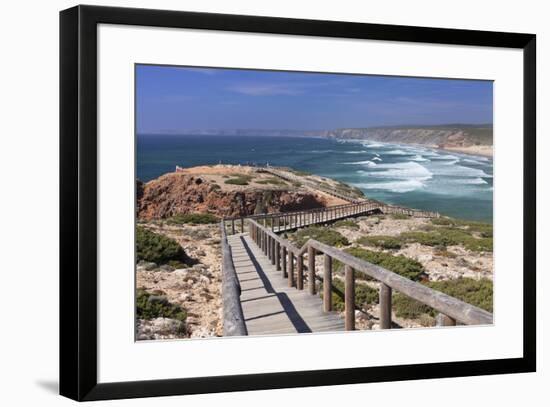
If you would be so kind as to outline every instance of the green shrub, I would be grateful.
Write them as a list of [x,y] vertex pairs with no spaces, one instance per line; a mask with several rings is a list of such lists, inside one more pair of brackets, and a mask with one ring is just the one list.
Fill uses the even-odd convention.
[[402,242],[398,238],[390,236],[378,235],[380,236],[363,236],[357,240],[357,243],[362,245],[379,247],[385,249],[391,249],[389,250],[400,249],[402,246]]
[[[425,273],[422,264],[415,260],[406,257],[402,255],[393,255],[389,253],[372,251],[355,247],[344,250],[353,256],[379,266],[396,273],[406,278],[417,281],[423,277]],[[335,261],[334,270],[342,270],[342,263]],[[363,273],[357,273],[361,275]]]
[[333,247],[340,247],[349,245],[349,240],[338,232],[327,227],[311,226],[300,230],[290,236],[293,242],[300,247],[304,245],[310,238]]
[[216,223],[219,221],[218,217],[212,214],[208,213],[188,213],[186,214],[177,214],[168,219],[167,218],[167,222],[173,224],[209,224]]
[[245,178],[240,178],[240,177],[238,178],[231,178],[224,181],[225,184],[238,185],[249,185],[249,180]]
[[404,232],[400,234],[400,237],[407,242],[416,242],[421,244],[435,247],[440,246],[445,247],[453,245],[461,245],[470,250],[475,251],[493,251],[493,241],[491,237],[485,237],[477,238],[473,236],[466,230],[458,228],[440,227],[429,231],[420,231]]
[[311,172],[303,171],[299,170],[289,169],[290,172],[296,175],[301,176],[309,176],[313,174]]
[[350,220],[340,220],[334,223],[335,228],[336,227],[342,227],[354,229],[359,229],[359,225],[354,221]]
[[[487,279],[476,280],[469,278],[458,278],[460,279],[423,283],[429,287],[449,295],[465,302],[483,309],[489,312],[493,312],[493,284],[491,280]],[[397,316],[410,319],[417,318],[424,314],[434,317],[437,313],[434,309],[400,293],[396,293],[393,297],[393,305]]]
[[148,320],[160,317],[175,319],[185,323],[187,316],[186,311],[177,305],[170,303],[166,297],[162,295],[152,295],[143,289],[138,289],[137,292],[136,309],[138,318]]
[[493,252],[493,237],[487,237],[485,238],[471,238],[464,242],[463,243],[464,247],[469,250],[474,251]]
[[476,233],[485,238],[493,237],[493,225],[489,223],[480,222],[476,221],[471,221],[449,218],[440,218],[434,218],[430,220],[433,225],[444,226],[459,228],[471,234]]
[[176,240],[153,232],[143,227],[139,226],[136,229],[136,245],[137,261],[143,260],[149,262],[153,262],[159,264],[165,264],[171,260],[184,261],[186,260],[185,252]]
[[[379,301],[379,295],[378,290],[365,284],[355,284],[355,304],[361,308],[362,308],[367,304],[377,304]],[[332,284],[333,289],[332,294],[332,302],[334,310],[342,312],[345,308],[345,303],[343,298],[342,298],[345,291],[345,287],[344,282],[338,279],[333,279]],[[321,283],[320,294],[321,298],[323,298],[323,286]],[[336,289],[340,292],[340,295],[333,290]]]
[[395,214],[391,214],[391,218],[395,220],[402,220],[409,219],[410,217],[409,215],[398,213],[393,213]]

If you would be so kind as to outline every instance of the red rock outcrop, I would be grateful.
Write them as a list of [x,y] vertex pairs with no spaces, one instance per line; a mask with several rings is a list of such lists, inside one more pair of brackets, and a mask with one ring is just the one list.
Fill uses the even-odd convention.
[[225,190],[218,185],[210,183],[199,175],[193,175],[178,173],[169,173],[140,186],[137,198],[137,212],[140,219],[147,220],[165,218],[178,214],[189,213],[210,213],[220,216],[228,217],[270,212],[283,212],[310,209],[326,206],[327,202],[325,198],[308,191],[292,191],[281,189],[262,189],[245,187],[241,189]]

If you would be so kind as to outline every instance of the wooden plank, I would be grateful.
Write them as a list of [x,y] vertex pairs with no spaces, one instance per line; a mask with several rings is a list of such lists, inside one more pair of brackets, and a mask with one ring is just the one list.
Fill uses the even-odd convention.
[[380,314],[380,329],[390,329],[392,320],[392,288],[382,283],[380,286],[379,298]]
[[290,251],[288,254],[288,266],[289,264],[288,271],[288,286],[293,288],[294,284],[294,256],[293,252]]
[[296,278],[296,286],[298,290],[303,290],[303,255],[300,255],[296,257],[296,265],[297,269]]
[[444,314],[440,313],[436,316],[436,326],[455,326],[457,321]]
[[316,293],[316,289],[315,284],[316,284],[315,277],[315,249],[312,247],[308,247],[308,282],[309,292],[312,296]]
[[328,254],[324,254],[324,265],[323,288],[323,308],[325,312],[332,311],[332,295],[331,291],[332,285],[332,258]]

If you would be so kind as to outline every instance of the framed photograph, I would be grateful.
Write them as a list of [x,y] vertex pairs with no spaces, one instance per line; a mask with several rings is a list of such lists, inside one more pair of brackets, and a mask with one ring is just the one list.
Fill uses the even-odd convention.
[[526,34],[156,10],[79,6],[60,12],[60,193],[60,393],[77,401],[527,372],[535,372],[535,150],[536,108],[535,35]]

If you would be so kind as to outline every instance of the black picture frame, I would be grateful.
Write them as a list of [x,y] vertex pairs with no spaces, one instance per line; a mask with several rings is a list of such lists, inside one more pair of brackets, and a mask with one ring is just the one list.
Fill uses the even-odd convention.
[[[80,5],[60,12],[60,394],[76,400],[94,400],[298,387],[527,372],[536,371],[536,190],[536,35],[526,34],[342,22],[173,11],[90,6]],[[513,48],[523,50],[524,142],[523,245],[523,357],[506,359],[306,371],[108,383],[98,383],[97,378],[97,227],[97,220],[97,26],[101,23],[112,24],[311,36]]]

